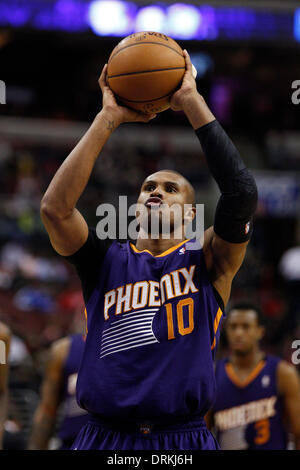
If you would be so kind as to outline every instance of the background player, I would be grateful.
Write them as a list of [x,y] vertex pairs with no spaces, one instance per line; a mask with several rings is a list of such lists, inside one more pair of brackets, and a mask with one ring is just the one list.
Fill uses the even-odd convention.
[[[0,362],[0,449],[2,449],[3,443],[4,424],[6,419],[7,408],[8,402],[8,372],[9,368],[8,361],[8,357],[11,335],[9,329],[4,323],[0,322],[0,349],[1,347]],[[5,363],[2,363],[2,355],[4,349]]]
[[[171,109],[183,110],[201,142],[211,172],[218,184],[222,194],[217,207],[214,227],[206,231],[203,249],[185,250],[184,239],[138,239],[136,245],[113,242],[106,257],[103,253],[103,245],[76,208],[77,201],[86,186],[98,155],[112,131],[123,122],[136,121],[147,121],[151,118],[117,105],[111,90],[106,86],[106,65],[101,73],[100,84],[103,94],[103,107],[90,128],[56,173],[42,201],[41,215],[53,246],[58,253],[68,258],[76,267],[82,283],[88,321],[87,342],[79,374],[77,395],[80,405],[94,415],[71,448],[78,449],[217,449],[217,444],[206,428],[203,418],[214,397],[215,389],[213,363],[223,306],[228,301],[232,280],[243,260],[251,232],[251,221],[257,202],[256,185],[233,144],[208,108],[203,98],[197,91],[189,55],[185,52],[187,70],[181,88],[171,98]],[[179,174],[168,171],[160,171],[148,177],[143,183],[138,201],[147,208],[161,211],[175,203],[193,203],[193,190],[189,182]],[[183,225],[194,217],[194,209],[184,213]],[[176,223],[173,218],[172,233]]]
[[227,450],[251,449],[274,450],[286,449],[288,440],[288,432],[292,432],[295,440],[296,448],[300,450],[300,383],[297,371],[292,365],[278,357],[267,355],[260,349],[259,342],[264,334],[260,313],[256,306],[249,303],[240,303],[231,307],[226,320],[226,334],[231,352],[229,357],[219,360],[216,366],[217,400],[207,418],[210,426],[214,425],[219,443],[222,449]]
[[85,342],[85,338],[80,334],[75,334],[56,341],[52,344],[46,372],[42,386],[41,400],[34,416],[32,432],[29,441],[28,448],[32,450],[44,450],[48,449],[49,441],[54,432],[59,409],[63,406],[62,420],[60,424],[58,435],[61,442],[60,449],[61,450],[70,448],[76,436],[88,419],[88,415],[83,409],[79,407],[76,401],[76,386],[78,371],[84,348]]

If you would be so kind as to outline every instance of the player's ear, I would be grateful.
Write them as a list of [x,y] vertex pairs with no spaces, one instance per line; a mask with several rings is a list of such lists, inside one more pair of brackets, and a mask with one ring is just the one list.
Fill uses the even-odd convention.
[[186,223],[190,222],[195,218],[196,214],[196,208],[194,207],[190,204],[185,204],[184,218]]

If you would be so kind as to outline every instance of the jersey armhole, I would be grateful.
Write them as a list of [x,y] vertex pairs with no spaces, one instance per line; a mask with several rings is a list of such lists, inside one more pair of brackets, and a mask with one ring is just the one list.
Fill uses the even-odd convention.
[[222,312],[224,318],[226,316],[225,313],[225,306],[223,300],[221,296],[210,280],[207,268],[204,253],[203,248],[203,246],[201,250],[202,252],[202,263],[204,267],[205,272],[205,276],[208,282],[212,289],[214,297],[218,305]]
[[225,308],[224,303],[219,293],[216,288],[212,285],[212,287],[214,294],[216,300],[219,306],[223,313],[223,316],[225,316],[224,310]]

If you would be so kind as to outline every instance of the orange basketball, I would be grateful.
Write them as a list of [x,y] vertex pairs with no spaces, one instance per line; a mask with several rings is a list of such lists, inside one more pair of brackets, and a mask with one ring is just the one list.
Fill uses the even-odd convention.
[[185,71],[185,61],[181,47],[171,38],[160,33],[154,32],[141,32],[131,35],[125,38],[115,47],[110,56],[108,63],[107,78],[108,84],[120,102],[129,107],[143,112],[148,114],[161,112],[167,109],[169,105],[170,96],[179,88]]

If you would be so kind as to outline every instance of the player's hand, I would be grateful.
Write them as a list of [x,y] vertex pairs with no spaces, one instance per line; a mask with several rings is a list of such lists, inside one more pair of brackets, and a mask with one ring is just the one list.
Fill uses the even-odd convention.
[[148,122],[156,116],[156,114],[146,114],[139,112],[118,104],[112,91],[107,84],[107,64],[105,64],[98,81],[103,95],[103,104],[102,111],[108,114],[110,118],[114,123],[114,127],[116,127],[122,123],[129,122]]
[[174,111],[178,111],[183,110],[184,112],[186,105],[187,107],[192,99],[196,98],[199,94],[196,86],[196,82],[193,76],[192,69],[192,64],[188,53],[185,49],[183,52],[185,58],[186,66],[186,71],[184,75],[180,89],[175,92],[171,98],[170,103],[170,108]]

